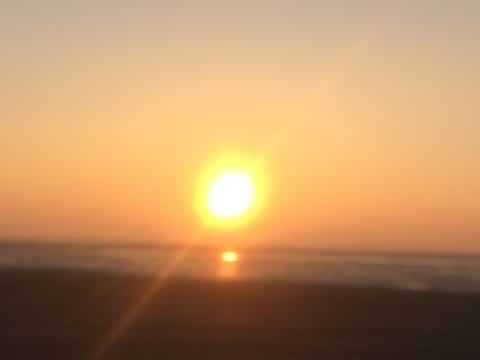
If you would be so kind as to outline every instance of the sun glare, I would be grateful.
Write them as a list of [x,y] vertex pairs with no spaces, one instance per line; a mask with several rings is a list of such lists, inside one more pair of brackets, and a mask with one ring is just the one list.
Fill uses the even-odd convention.
[[212,183],[209,189],[206,201],[208,209],[213,216],[224,219],[230,219],[238,217],[247,211],[251,207],[254,200],[255,192],[253,180],[248,173],[238,172],[226,172],[219,175]]
[[220,228],[234,228],[246,225],[256,216],[263,207],[266,191],[266,184],[262,169],[259,164],[244,157],[230,154],[221,158],[214,162],[201,173],[198,180],[196,191],[195,206],[198,213],[209,226]]

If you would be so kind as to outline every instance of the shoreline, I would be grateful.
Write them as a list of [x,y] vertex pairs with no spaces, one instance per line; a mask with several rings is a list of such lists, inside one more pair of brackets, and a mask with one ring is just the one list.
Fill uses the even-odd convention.
[[154,358],[191,359],[387,359],[472,359],[480,356],[477,328],[480,321],[480,294],[456,294],[439,292],[350,287],[267,281],[215,281],[182,279],[176,278],[167,280],[155,291],[150,290],[155,277],[112,272],[2,269],[0,273],[0,353],[3,359],[86,359],[108,336],[149,291],[150,295],[133,319],[103,355],[105,359],[149,359]]

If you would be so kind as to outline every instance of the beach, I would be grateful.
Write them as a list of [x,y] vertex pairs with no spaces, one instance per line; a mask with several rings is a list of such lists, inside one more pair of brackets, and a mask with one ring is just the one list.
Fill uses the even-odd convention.
[[480,321],[480,293],[447,293],[436,291],[419,291],[276,281],[195,280],[172,278],[160,281],[153,275],[137,275],[117,272],[76,270],[4,269],[0,271],[0,355],[4,359],[276,359],[479,359],[478,325]]

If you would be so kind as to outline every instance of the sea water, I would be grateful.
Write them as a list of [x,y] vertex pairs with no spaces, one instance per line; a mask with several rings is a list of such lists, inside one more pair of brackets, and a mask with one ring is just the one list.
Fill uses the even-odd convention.
[[238,261],[230,263],[222,261],[221,251],[216,249],[138,245],[101,244],[31,243],[13,241],[0,243],[0,268],[56,269],[68,269],[123,272],[151,274],[160,276],[211,279],[224,281],[267,280],[290,282],[303,282],[368,287],[387,287],[423,291],[480,292],[480,255],[394,253],[372,252],[348,252],[305,249],[245,249],[238,252]]

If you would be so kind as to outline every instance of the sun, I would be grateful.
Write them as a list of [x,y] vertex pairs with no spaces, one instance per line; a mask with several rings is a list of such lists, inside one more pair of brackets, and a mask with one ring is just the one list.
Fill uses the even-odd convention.
[[228,171],[220,174],[212,181],[207,194],[206,203],[208,210],[214,216],[223,219],[232,219],[240,216],[250,209],[254,201],[255,193],[255,188],[253,178],[247,172],[235,171]]
[[209,226],[221,229],[228,229],[242,227],[250,223],[264,207],[266,192],[266,182],[262,164],[251,158],[231,154],[227,154],[210,163],[199,175],[195,192],[195,209],[205,223]]

